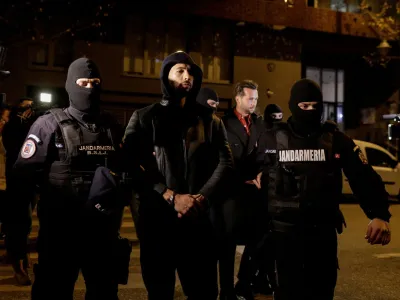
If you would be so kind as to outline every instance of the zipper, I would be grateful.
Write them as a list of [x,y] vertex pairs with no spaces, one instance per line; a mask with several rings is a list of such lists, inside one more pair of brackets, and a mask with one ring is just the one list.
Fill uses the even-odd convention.
[[186,139],[184,138],[182,139],[183,143],[184,157],[184,179],[187,180],[187,154]]

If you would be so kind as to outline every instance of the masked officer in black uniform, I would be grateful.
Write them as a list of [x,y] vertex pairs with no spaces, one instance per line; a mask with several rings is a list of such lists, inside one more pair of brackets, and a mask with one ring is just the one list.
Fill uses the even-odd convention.
[[268,105],[267,105],[264,111],[264,122],[267,130],[268,129],[272,129],[276,123],[278,123],[282,121],[283,117],[283,112],[281,108],[278,105],[274,104],[270,104]]
[[36,183],[39,187],[40,198],[38,206],[38,214],[40,225],[38,240],[38,264],[34,266],[35,279],[32,289],[32,300],[53,299],[72,300],[75,282],[81,269],[86,285],[86,299],[117,299],[118,283],[114,275],[113,260],[110,256],[113,251],[113,242],[118,236],[120,217],[110,214],[103,218],[94,217],[87,207],[87,203],[94,175],[99,166],[105,166],[117,172],[120,165],[118,149],[123,132],[112,117],[100,111],[100,93],[101,77],[98,69],[94,62],[86,58],[79,58],[69,66],[66,87],[71,104],[66,110],[56,109],[51,111],[38,119],[31,128],[17,160],[14,171],[21,179],[20,186],[21,190],[30,190]]
[[389,244],[390,234],[388,223],[391,215],[388,210],[388,195],[380,177],[367,162],[361,151],[350,138],[338,130],[335,123],[321,123],[323,97],[319,86],[311,80],[303,79],[293,85],[289,103],[292,116],[287,123],[281,123],[277,129],[266,133],[270,138],[265,154],[265,166],[261,182],[262,188],[267,195],[269,213],[272,219],[271,226],[275,250],[276,265],[278,288],[275,294],[276,300],[333,300],[338,268],[337,251],[337,232],[341,233],[342,217],[338,207],[342,189],[342,168],[349,181],[353,191],[360,201],[361,206],[368,218],[372,220],[369,224],[366,237],[371,244]]
[[[258,243],[254,250],[249,263],[252,267],[248,267],[248,275],[251,288],[253,294],[271,295],[276,287],[275,272],[275,263],[270,236],[267,232],[262,239]],[[264,111],[264,124],[267,131],[274,130],[283,119],[283,111],[277,104],[268,104]],[[268,138],[263,133],[259,140],[259,149],[266,149],[268,142],[267,143]],[[246,298],[251,299],[251,296],[247,295]]]
[[176,270],[184,292],[189,300],[215,300],[217,296],[217,260],[215,250],[214,232],[207,211],[222,180],[232,167],[232,158],[223,123],[211,113],[204,114],[195,101],[202,82],[202,71],[185,52],[177,52],[170,55],[164,60],[160,75],[163,94],[163,99],[159,102],[134,112],[126,129],[123,147],[126,151],[128,164],[133,175],[134,188],[140,198],[139,214],[140,240],[140,254],[143,279],[147,289],[150,300],[172,300],[174,296]]

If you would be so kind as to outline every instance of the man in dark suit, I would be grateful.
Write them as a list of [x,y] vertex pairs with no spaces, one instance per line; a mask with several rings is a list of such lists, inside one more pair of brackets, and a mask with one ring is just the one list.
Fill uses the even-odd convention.
[[[237,105],[223,117],[223,121],[226,127],[229,142],[234,158],[235,169],[230,180],[229,200],[224,205],[224,213],[228,230],[236,243],[242,245],[246,245],[245,251],[243,255],[240,270],[238,276],[239,281],[236,287],[236,293],[246,299],[253,299],[251,288],[251,268],[250,259],[252,251],[263,235],[262,231],[268,226],[262,224],[264,207],[259,194],[260,183],[259,168],[256,159],[256,155],[260,137],[265,129],[262,118],[254,113],[257,105],[258,97],[258,85],[254,82],[250,80],[245,80],[236,84],[234,91],[234,97]],[[227,253],[227,259],[231,259],[231,270],[226,270],[228,278],[228,272],[231,272],[229,276],[233,286],[233,270],[235,249],[236,245],[234,243],[230,246],[229,255]]]

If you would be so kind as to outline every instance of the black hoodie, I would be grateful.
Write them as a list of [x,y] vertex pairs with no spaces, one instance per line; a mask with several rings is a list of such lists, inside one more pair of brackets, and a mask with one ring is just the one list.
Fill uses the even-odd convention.
[[194,101],[197,94],[200,89],[202,83],[202,79],[203,73],[199,66],[195,64],[192,58],[186,53],[182,51],[180,51],[172,54],[165,58],[163,62],[160,74],[162,94],[163,94],[162,105],[166,106],[170,105],[179,104],[181,99],[181,95],[177,95],[175,90],[170,84],[168,77],[170,71],[173,66],[179,63],[187,64],[191,66],[190,73],[194,78],[193,86],[186,96],[187,98],[187,103],[189,99],[189,102]]
[[[136,178],[136,191],[140,193],[148,191],[148,187],[162,195],[166,187],[172,189],[178,193],[200,193],[207,197],[212,194],[223,173],[232,165],[230,150],[226,138],[226,133],[222,123],[218,120],[209,119],[209,124],[203,124],[213,134],[209,136],[211,143],[204,142],[209,138],[204,136],[208,131],[201,130],[199,114],[196,98],[202,82],[202,71],[185,52],[177,52],[167,57],[164,61],[160,75],[163,97],[160,103],[156,103],[147,107],[134,112],[126,128],[123,144],[126,155],[126,163]],[[183,95],[176,95],[175,90],[170,84],[168,78],[169,72],[173,65],[180,63],[190,64],[191,73],[194,77],[192,90],[187,94],[183,110],[179,105]],[[150,202],[155,205],[159,202]]]

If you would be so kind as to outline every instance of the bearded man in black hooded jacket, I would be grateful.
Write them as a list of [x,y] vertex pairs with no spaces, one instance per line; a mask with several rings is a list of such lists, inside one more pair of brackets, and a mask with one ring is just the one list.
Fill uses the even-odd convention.
[[32,287],[32,300],[53,299],[72,300],[75,282],[81,269],[86,285],[86,299],[105,299],[114,300],[118,299],[118,280],[114,271],[115,263],[111,257],[118,237],[119,222],[123,205],[116,207],[114,213],[110,210],[107,215],[95,210],[88,202],[92,185],[97,187],[100,182],[93,182],[98,166],[105,166],[114,171],[119,171],[121,167],[119,144],[123,134],[123,130],[112,117],[100,111],[100,97],[101,77],[98,69],[94,62],[86,58],[81,58],[74,61],[69,68],[65,87],[69,95],[70,105],[67,109],[54,109],[37,120],[31,127],[14,166],[14,172],[20,179],[21,201],[25,198],[22,191],[34,189],[35,184],[39,186],[40,200],[38,204],[38,214],[40,227],[37,245],[38,263],[34,266],[35,280]]
[[142,274],[150,300],[172,300],[174,296],[175,280],[175,273],[177,270],[184,293],[189,299],[213,300],[217,298],[217,274],[213,232],[207,211],[224,175],[232,166],[232,158],[223,123],[219,119],[204,115],[204,111],[196,103],[196,97],[202,82],[202,71],[185,52],[177,52],[170,55],[164,60],[160,75],[163,97],[160,102],[134,112],[126,129],[123,145],[134,181],[134,189],[138,193],[140,201],[139,212],[140,246]]
[[276,300],[333,300],[336,283],[338,266],[337,251],[337,234],[342,233],[344,220],[339,208],[339,201],[342,195],[342,169],[348,180],[352,189],[367,217],[371,220],[367,227],[365,238],[371,244],[388,244],[391,239],[389,225],[390,213],[388,209],[388,196],[381,178],[368,163],[361,150],[348,136],[338,130],[337,125],[332,122],[321,123],[323,108],[323,96],[320,88],[314,81],[303,79],[295,83],[291,90],[289,107],[292,114],[287,123],[280,123],[275,129],[264,133],[270,139],[266,144],[266,150],[262,153],[265,164],[261,181],[262,191],[268,203],[268,211],[271,221],[271,238],[273,242],[277,281],[277,288],[274,295]]

